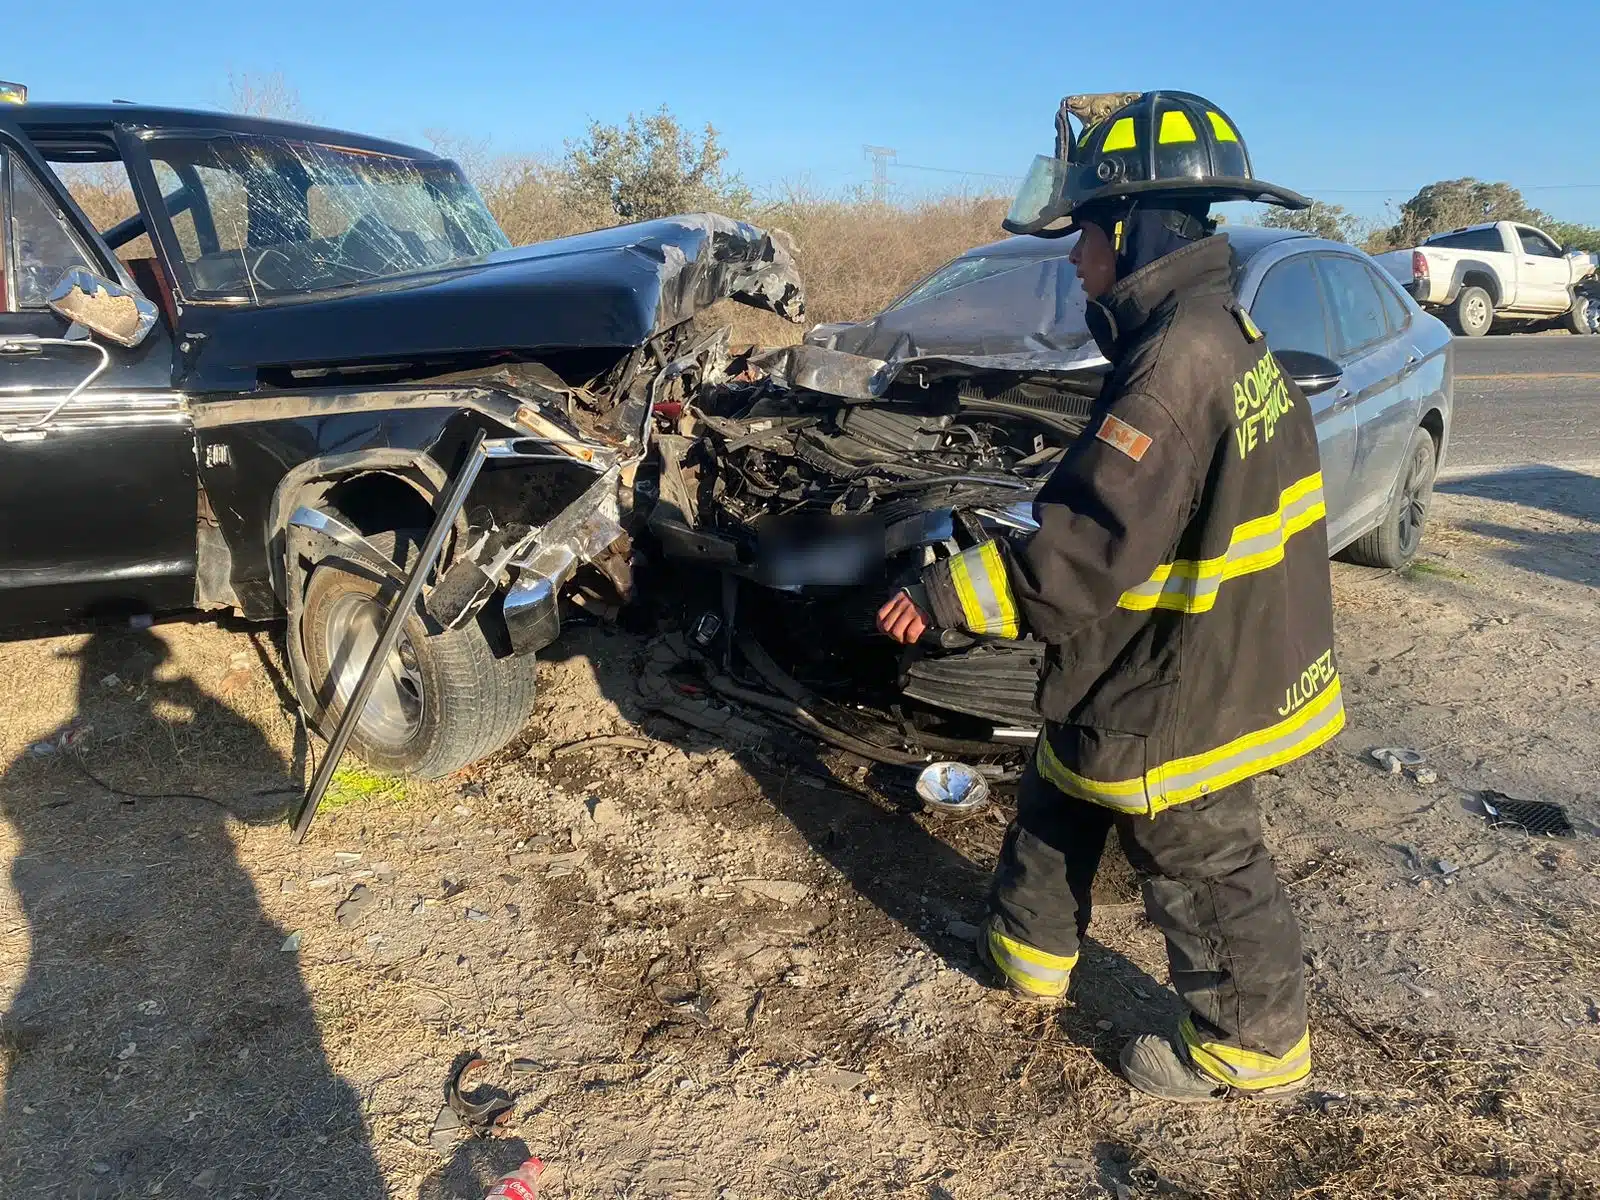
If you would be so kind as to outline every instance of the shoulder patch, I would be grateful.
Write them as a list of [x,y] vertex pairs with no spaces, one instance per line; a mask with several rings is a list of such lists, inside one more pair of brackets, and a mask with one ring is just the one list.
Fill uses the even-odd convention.
[[1248,341],[1253,343],[1261,341],[1264,336],[1248,313],[1242,308],[1234,308],[1234,312],[1237,320]]
[[1153,443],[1152,437],[1114,415],[1106,414],[1095,436],[1135,461],[1140,462]]

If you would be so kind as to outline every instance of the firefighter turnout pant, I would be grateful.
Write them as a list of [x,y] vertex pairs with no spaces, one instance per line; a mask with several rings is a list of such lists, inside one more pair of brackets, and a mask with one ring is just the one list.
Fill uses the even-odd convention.
[[1265,845],[1250,780],[1147,816],[1122,813],[1067,794],[1043,779],[1031,763],[1020,786],[1017,817],[1008,830],[993,883],[992,916],[985,933],[993,963],[1020,989],[1041,996],[1064,996],[1090,920],[1092,883],[1113,825],[1129,860],[1141,877],[1147,916],[1165,935],[1173,986],[1190,1011],[1180,1027],[1180,1038],[1192,1064],[1217,1080],[1247,1092],[1294,1084],[1309,1073],[1311,1059],[1305,1000],[1301,940],[1297,922]]

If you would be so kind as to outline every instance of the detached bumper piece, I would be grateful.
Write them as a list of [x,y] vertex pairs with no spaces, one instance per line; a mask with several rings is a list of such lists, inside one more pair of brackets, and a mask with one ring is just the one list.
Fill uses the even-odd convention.
[[559,592],[580,566],[593,561],[625,534],[620,522],[619,493],[619,468],[613,467],[599,476],[586,492],[537,534],[525,556],[513,564],[518,576],[505,595],[502,612],[515,654],[534,653],[552,644],[560,634]]
[[1044,662],[1044,644],[1031,640],[981,644],[961,653],[922,658],[908,668],[902,694],[926,704],[1034,732],[1040,720],[1034,703]]

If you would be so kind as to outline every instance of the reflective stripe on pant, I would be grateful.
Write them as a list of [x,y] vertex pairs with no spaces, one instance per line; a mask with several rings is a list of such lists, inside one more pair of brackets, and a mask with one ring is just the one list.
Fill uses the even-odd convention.
[[997,968],[1017,987],[1035,996],[1057,998],[1065,996],[1070,983],[1071,972],[1078,959],[1077,953],[1067,956],[1053,955],[1012,938],[990,923],[980,935],[987,938],[989,955]]
[[1091,887],[1109,829],[1114,825],[1129,860],[1142,877],[1146,914],[1165,935],[1173,986],[1191,1011],[1182,1036],[1197,1067],[1222,1081],[1245,1090],[1271,1087],[1303,1077],[1309,1066],[1301,939],[1294,915],[1265,848],[1251,785],[1245,782],[1149,817],[1120,813],[1059,791],[1030,768],[1021,783],[1017,817],[1007,834],[993,883],[992,906],[998,928],[1010,939],[1061,958],[1075,957],[1089,923]]

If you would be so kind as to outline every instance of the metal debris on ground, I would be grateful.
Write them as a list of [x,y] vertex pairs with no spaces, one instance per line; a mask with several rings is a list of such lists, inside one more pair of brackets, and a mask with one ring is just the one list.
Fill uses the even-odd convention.
[[356,884],[351,890],[346,899],[338,905],[335,911],[336,920],[341,926],[352,927],[375,901],[376,897],[364,884]]
[[285,939],[280,948],[281,952],[290,953],[297,952],[302,944],[302,935],[300,931],[293,931]]
[[927,807],[946,814],[965,815],[978,811],[989,802],[989,785],[976,768],[966,764],[955,762],[935,762],[923,769],[917,779],[916,792]]
[[1577,834],[1564,808],[1552,802],[1519,800],[1492,789],[1486,789],[1479,793],[1491,828],[1517,828],[1536,835],[1563,837],[1573,837]]
[[1415,769],[1423,766],[1425,760],[1422,754],[1414,750],[1395,747],[1381,747],[1370,750],[1370,755],[1378,765],[1392,775],[1400,775],[1407,768]]
[[[463,1081],[468,1074],[479,1068],[489,1066],[487,1060],[472,1054],[468,1055],[445,1086],[445,1103],[434,1125],[434,1135],[452,1128],[465,1128],[475,1136],[484,1136],[507,1119],[514,1104],[513,1097],[493,1087],[481,1087],[469,1094],[463,1091]],[[447,1120],[446,1112],[457,1118],[453,1127]]]

